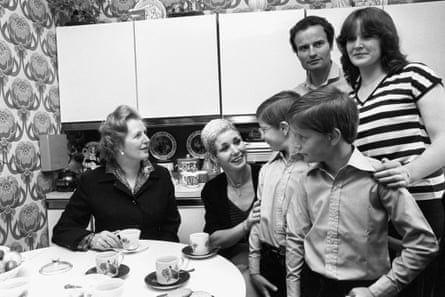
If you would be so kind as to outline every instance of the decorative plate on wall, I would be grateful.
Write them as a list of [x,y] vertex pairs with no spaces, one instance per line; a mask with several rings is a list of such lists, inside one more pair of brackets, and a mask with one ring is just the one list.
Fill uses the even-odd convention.
[[201,138],[201,130],[199,130],[192,132],[188,137],[186,143],[186,148],[189,154],[196,158],[204,158],[206,153],[205,147],[202,143]]
[[150,152],[154,158],[165,161],[173,157],[175,153],[177,148],[177,144],[175,138],[169,133],[164,131],[160,131],[153,134],[150,138]]
[[145,13],[146,19],[154,19],[165,18],[167,15],[166,9],[162,2],[158,0],[142,0],[136,4],[134,9],[144,9]]

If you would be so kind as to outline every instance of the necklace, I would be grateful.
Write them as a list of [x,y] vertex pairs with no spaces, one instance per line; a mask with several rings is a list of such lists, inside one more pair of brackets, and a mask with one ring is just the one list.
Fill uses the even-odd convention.
[[236,176],[238,178],[237,179],[230,176],[230,175],[227,171],[226,173],[228,185],[234,188],[240,189],[238,188],[240,188],[249,181],[251,173],[250,166],[247,166],[242,173]]

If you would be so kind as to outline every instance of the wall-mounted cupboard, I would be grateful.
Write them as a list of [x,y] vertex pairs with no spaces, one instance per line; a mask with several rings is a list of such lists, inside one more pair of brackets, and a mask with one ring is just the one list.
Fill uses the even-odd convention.
[[57,27],[58,66],[61,114],[61,122],[102,121],[115,105],[126,104],[133,106],[137,105],[133,23],[111,23],[68,27]]
[[221,73],[222,111],[224,115],[254,114],[258,105],[267,98],[280,91],[293,88],[305,78],[305,74],[296,56],[293,52],[289,43],[289,30],[291,26],[304,17],[304,9],[298,10],[287,10],[267,12],[259,12],[239,14],[224,14],[219,16],[221,56]]
[[[316,10],[289,10],[185,17],[133,22],[57,28],[61,111],[62,122],[101,121],[116,105],[125,104],[137,107],[143,118],[168,118],[172,117],[253,115],[258,105],[265,99],[282,90],[291,89],[304,80],[306,75],[289,44],[289,29],[306,14],[323,16],[333,24],[337,35],[346,16],[356,8],[335,8]],[[445,1],[384,6],[393,18],[400,32],[402,49],[408,54],[408,58],[426,63],[441,75],[445,76],[445,35],[440,29],[445,27]],[[339,63],[340,54],[335,44],[332,57],[335,62]]]
[[216,15],[205,15],[207,16],[183,17],[135,22],[135,45],[137,72],[137,86],[139,111],[143,117],[147,118],[216,115],[220,114],[216,21]]
[[402,53],[407,54],[407,58],[411,61],[421,62],[426,64],[434,70],[440,76],[445,80],[445,32],[443,28],[445,28],[445,2],[439,1],[437,2],[413,3],[409,5],[390,5],[383,7],[392,17],[395,23],[400,36]]

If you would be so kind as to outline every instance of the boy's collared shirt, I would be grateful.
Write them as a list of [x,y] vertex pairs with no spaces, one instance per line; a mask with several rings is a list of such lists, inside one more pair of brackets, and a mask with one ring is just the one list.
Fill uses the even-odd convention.
[[[312,270],[328,278],[338,280],[378,280],[369,287],[373,296],[394,296],[422,270],[434,256],[438,249],[437,241],[430,227],[413,198],[405,188],[393,190],[378,184],[373,178],[372,174],[379,161],[365,157],[355,148],[349,161],[334,177],[325,170],[322,163],[315,164],[298,182],[295,193],[290,202],[287,217],[287,243],[286,256],[288,296],[300,296],[300,274],[304,259]],[[403,237],[402,244],[403,249],[401,255],[394,259],[392,266],[389,260],[387,228],[389,219]]]
[[255,274],[260,273],[261,242],[263,242],[277,248],[284,247],[286,238],[286,228],[285,224],[286,214],[289,203],[289,198],[292,194],[298,178],[305,171],[309,168],[299,155],[292,156],[288,162],[281,152],[277,152],[261,169],[259,176],[259,180],[257,192],[257,196],[261,203],[261,218],[260,223],[253,226],[250,233],[249,240],[250,249],[249,256],[249,269],[250,273]]
[[342,69],[335,63],[331,62],[330,70],[327,78],[321,85],[317,86],[313,85],[310,80],[310,76],[308,72],[305,81],[294,88],[295,92],[302,96],[311,91],[327,85],[331,85],[335,87],[344,93],[349,94],[352,90],[351,86],[347,82],[344,77]]

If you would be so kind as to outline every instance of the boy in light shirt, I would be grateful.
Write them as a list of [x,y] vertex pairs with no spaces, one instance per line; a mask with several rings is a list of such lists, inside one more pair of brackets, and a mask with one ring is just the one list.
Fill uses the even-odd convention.
[[[286,259],[287,273],[287,297],[301,297],[300,278],[303,262],[322,279],[320,297],[342,297],[346,296],[369,297],[394,296],[420,273],[438,252],[438,244],[436,238],[414,199],[405,188],[391,189],[377,183],[372,176],[380,161],[363,156],[352,144],[357,134],[358,112],[355,103],[345,94],[332,87],[325,87],[308,93],[294,102],[288,115],[288,120],[297,143],[297,150],[307,162],[316,162],[299,180],[289,206],[286,219],[287,225]],[[402,252],[390,265],[388,251],[388,223],[390,219],[402,238]]]

